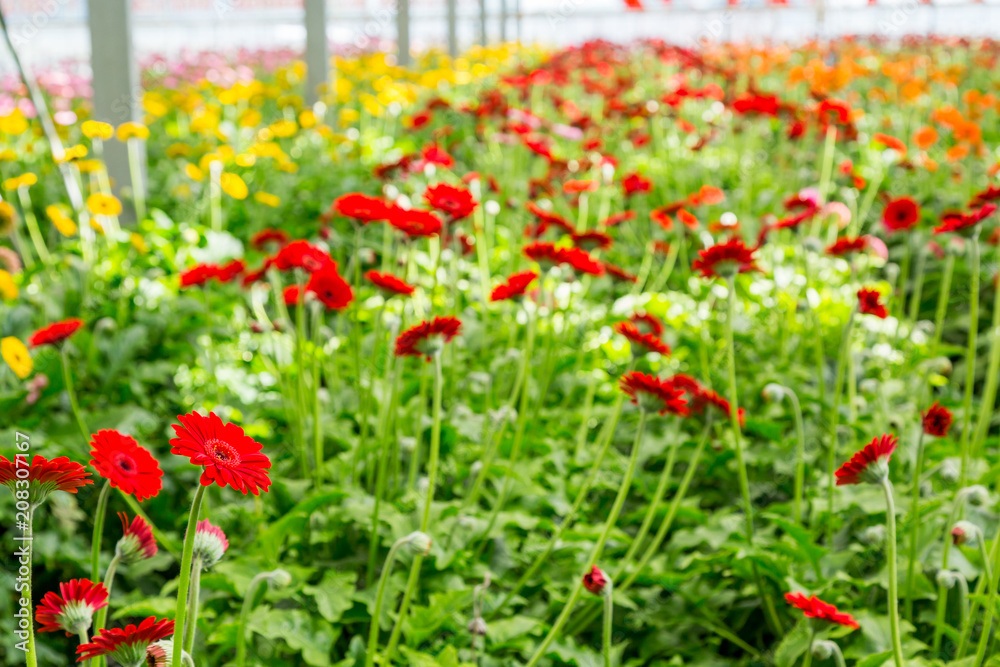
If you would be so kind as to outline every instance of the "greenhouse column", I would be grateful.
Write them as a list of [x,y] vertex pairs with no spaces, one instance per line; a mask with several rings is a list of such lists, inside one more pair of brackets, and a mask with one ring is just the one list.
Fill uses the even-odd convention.
[[408,66],[410,63],[409,0],[397,0],[397,61],[400,66]]
[[[129,121],[141,121],[142,92],[132,46],[130,0],[100,0],[88,2],[89,26],[91,41],[91,62],[93,77],[94,118],[117,126]],[[112,138],[105,146],[105,161],[115,190],[119,192],[121,187],[130,185],[130,174],[126,144]]]
[[479,11],[480,33],[480,44],[485,47],[487,43],[487,19],[486,0],[479,0]]
[[457,0],[447,0],[447,32],[448,50],[450,58],[456,58],[458,55],[457,30]]
[[326,30],[326,0],[305,0],[306,53],[307,79],[306,102],[312,106],[320,97],[320,87],[328,83],[329,71],[329,63],[328,44]]

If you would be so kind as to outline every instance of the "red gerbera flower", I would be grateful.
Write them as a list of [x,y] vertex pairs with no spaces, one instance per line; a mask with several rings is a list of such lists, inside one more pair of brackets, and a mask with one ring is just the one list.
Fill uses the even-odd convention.
[[543,234],[551,226],[557,227],[567,233],[573,233],[574,230],[573,225],[557,214],[543,209],[533,202],[527,202],[527,209],[538,220],[538,225],[532,233],[527,233],[532,230],[526,230],[526,234],[537,237]]
[[455,163],[454,159],[445,151],[435,144],[430,144],[423,149],[422,156],[424,162],[441,166],[447,168],[451,168]]
[[40,455],[34,455],[25,477],[25,456],[19,455],[13,462],[0,455],[0,483],[8,486],[14,492],[24,488],[17,483],[27,479],[29,496],[28,501],[32,506],[36,506],[45,500],[49,494],[57,490],[76,494],[79,487],[93,483],[90,473],[81,465],[71,461],[66,457],[60,457],[50,460]]
[[305,240],[295,240],[290,243],[280,250],[273,258],[273,264],[279,271],[288,271],[298,268],[310,273],[315,272],[332,263],[336,265],[327,252],[311,244]]
[[575,246],[589,252],[598,249],[605,250],[611,247],[613,242],[611,237],[605,233],[597,231],[587,231],[578,233],[576,232],[572,233],[572,239]]
[[72,318],[50,324],[34,332],[29,338],[29,345],[34,348],[44,345],[58,345],[76,333],[76,332],[84,323],[82,319]]
[[654,333],[643,333],[632,321],[624,321],[616,324],[614,330],[625,337],[631,343],[633,355],[640,356],[649,352],[655,352],[665,356],[669,355],[671,351],[669,346],[665,343]]
[[652,181],[644,177],[637,173],[633,173],[625,176],[622,181],[622,185],[625,196],[629,196],[640,193],[648,193],[652,188]]
[[538,276],[537,272],[530,270],[510,274],[506,281],[493,289],[490,296],[490,301],[495,302],[503,300],[516,299],[524,296],[528,287]]
[[635,219],[636,215],[635,211],[630,210],[611,215],[607,218],[599,223],[600,226],[605,227],[615,227],[623,222]]
[[863,236],[859,237],[843,237],[836,240],[837,241],[826,248],[826,253],[834,256],[843,257],[864,251],[868,246],[868,239]]
[[608,576],[599,568],[594,564],[590,571],[583,576],[583,585],[588,591],[596,595],[601,595],[605,588],[609,580]]
[[395,352],[396,356],[425,356],[428,361],[443,348],[444,343],[449,342],[456,336],[460,334],[461,326],[461,320],[451,316],[435,317],[430,321],[424,321],[400,334],[397,338]]
[[67,636],[77,635],[90,629],[94,613],[108,604],[108,592],[102,583],[95,584],[87,579],[74,579],[59,584],[59,593],[51,591],[45,594],[36,609],[36,618],[39,632],[49,632],[64,631]]
[[936,402],[922,413],[922,426],[925,434],[940,437],[945,437],[950,429],[953,421],[953,416],[950,410]]
[[688,413],[687,400],[683,398],[684,392],[681,388],[675,386],[668,380],[664,380],[654,376],[636,371],[632,371],[623,376],[619,382],[620,388],[631,398],[631,402],[639,406],[646,411],[658,411],[661,415],[669,413],[685,417]]
[[227,283],[233,280],[246,271],[246,263],[239,259],[235,259],[217,268],[216,278],[223,283]]
[[391,213],[389,221],[392,226],[402,231],[409,237],[430,237],[440,233],[443,225],[441,220],[432,212],[412,209],[403,209],[397,207]]
[[978,209],[967,214],[957,213],[946,214],[942,219],[942,224],[937,227],[933,230],[935,234],[946,233],[953,233],[968,234],[983,220],[993,214],[998,209],[997,205],[989,203]]
[[91,441],[91,464],[98,473],[110,482],[111,486],[119,489],[124,493],[132,495],[140,502],[156,496],[162,488],[162,472],[157,461],[148,450],[138,444],[136,440],[115,430],[101,430],[94,434]]
[[331,262],[320,269],[312,273],[305,287],[306,291],[315,295],[318,300],[329,310],[343,310],[353,299],[353,293],[350,285],[340,276],[335,263]]
[[801,593],[787,593],[785,597],[786,601],[793,606],[803,611],[805,617],[818,619],[854,629],[860,628],[858,622],[848,613],[839,611],[834,605],[827,603],[814,596],[808,597]]
[[[731,418],[731,406],[730,402],[716,391],[702,386],[700,393],[699,399],[705,403],[713,405],[727,416]],[[745,408],[739,408],[737,415],[738,421],[741,428],[745,427]]]
[[887,230],[892,232],[911,229],[916,225],[919,219],[920,209],[917,203],[911,197],[900,197],[889,202],[884,211],[882,221]]
[[659,337],[665,332],[665,325],[655,316],[646,312],[636,312],[629,317],[631,323],[642,333],[651,333]]
[[204,466],[200,481],[203,486],[209,486],[214,482],[222,487],[229,486],[244,493],[249,492],[258,495],[260,489],[267,491],[271,483],[268,470],[271,466],[268,457],[261,453],[262,445],[247,436],[242,428],[231,423],[225,423],[213,412],[206,417],[196,412],[177,417],[182,426],[172,425],[177,437],[170,440],[172,453],[187,456],[193,464]]
[[888,312],[884,304],[880,303],[881,295],[877,290],[869,288],[862,288],[857,292],[858,304],[858,309],[860,313],[873,315],[882,319],[888,318]]
[[297,285],[291,285],[286,287],[285,287],[282,294],[284,303],[287,307],[299,306],[302,302],[303,290]]
[[563,191],[568,194],[576,194],[596,191],[598,187],[598,182],[594,180],[576,179],[570,179],[563,184]]
[[533,242],[523,247],[523,253],[530,259],[535,260],[545,271],[556,265],[563,264],[568,264],[578,271],[595,275],[602,275],[605,268],[585,251],[579,248],[556,247],[552,242]]
[[873,141],[883,144],[887,147],[895,150],[905,157],[907,153],[907,145],[898,138],[883,133],[877,132],[872,137]]
[[151,558],[156,555],[158,548],[150,525],[140,516],[134,516],[130,523],[126,513],[120,511],[118,515],[122,523],[123,533],[116,546],[116,555],[121,558],[123,562],[130,563],[145,559]]
[[478,205],[469,190],[442,183],[427,188],[423,195],[426,202],[433,208],[449,215],[452,221],[456,221],[466,217],[472,213]]
[[740,273],[757,270],[754,260],[755,249],[747,247],[741,239],[735,237],[727,241],[704,249],[699,251],[699,258],[693,262],[692,269],[700,271],[704,277],[722,277],[727,278]]
[[217,276],[218,272],[218,267],[213,264],[202,263],[180,273],[180,288],[186,288],[204,285]]
[[376,286],[383,294],[387,298],[396,295],[408,296],[412,295],[416,288],[402,280],[391,274],[370,270],[365,274],[365,278]]
[[877,484],[888,478],[888,463],[898,443],[898,438],[889,434],[884,434],[875,438],[835,472],[837,486],[859,484],[863,482]]
[[331,208],[342,216],[349,217],[367,224],[371,222],[387,220],[390,213],[390,207],[382,199],[359,193],[350,193],[338,197],[333,203]]
[[252,247],[258,250],[263,250],[272,244],[282,247],[287,244],[291,240],[288,234],[282,230],[270,228],[268,228],[254,234],[251,238],[251,243]]
[[137,626],[129,625],[124,628],[104,629],[89,643],[78,646],[76,651],[78,655],[77,662],[82,662],[98,656],[108,655],[123,667],[139,667],[145,660],[147,648],[150,644],[174,634],[174,621],[166,619],[157,620],[151,615]]

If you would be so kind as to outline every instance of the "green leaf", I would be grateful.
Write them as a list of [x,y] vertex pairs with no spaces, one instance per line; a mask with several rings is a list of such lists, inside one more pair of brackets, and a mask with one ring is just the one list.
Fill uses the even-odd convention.
[[357,577],[356,573],[329,570],[324,575],[320,583],[315,586],[310,585],[303,588],[303,592],[314,597],[319,612],[328,622],[335,623],[340,620],[344,612],[352,607],[354,603],[353,597]]

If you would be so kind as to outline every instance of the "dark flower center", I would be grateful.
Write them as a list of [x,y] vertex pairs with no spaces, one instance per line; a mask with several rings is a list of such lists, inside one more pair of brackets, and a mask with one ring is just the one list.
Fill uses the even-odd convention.
[[137,471],[137,466],[134,459],[130,456],[121,452],[115,454],[114,464],[119,470],[121,472],[127,475],[134,475]]
[[227,442],[219,439],[211,439],[206,444],[206,453],[214,459],[216,463],[224,465],[234,465],[240,463],[240,458],[239,454],[235,448]]

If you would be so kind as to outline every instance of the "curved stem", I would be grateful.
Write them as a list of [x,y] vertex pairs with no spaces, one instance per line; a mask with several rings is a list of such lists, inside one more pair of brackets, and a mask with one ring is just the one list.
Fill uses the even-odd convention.
[[95,514],[95,519],[92,539],[91,560],[91,581],[95,582],[99,580],[99,573],[100,555],[102,536],[108,502],[108,498],[110,491],[110,481],[106,481],[102,487],[98,498],[98,502]]
[[546,561],[561,539],[565,531],[573,524],[576,514],[586,498],[595,480],[612,441],[612,437],[619,419],[624,401],[624,393],[619,393],[611,419],[606,422],[606,426],[599,435],[599,451],[583,484],[578,492],[573,505],[560,524],[559,528],[551,537],[545,549],[519,579],[497,607],[491,612],[491,617],[496,617],[499,613],[532,577]]
[[191,580],[191,585],[189,597],[188,615],[187,626],[184,636],[184,651],[193,654],[195,636],[197,631],[197,622],[199,610],[200,586],[200,580],[202,569],[202,565],[200,557],[195,557],[192,565]]
[[[110,563],[104,577],[104,586],[108,595],[108,604],[97,611],[93,627],[93,635],[96,636],[106,627],[106,623],[117,567],[120,562],[120,557],[116,554]],[[102,656],[97,659],[97,664],[103,664],[105,660]]]
[[[730,417],[736,451],[740,490],[744,508],[747,544],[754,545],[753,512],[747,471],[741,439],[741,432],[736,374],[733,322],[735,318],[736,307],[735,275],[728,278],[728,313],[725,323],[725,333],[729,387]],[[770,595],[764,588],[755,563],[752,562],[756,586],[763,603],[768,621],[780,637],[782,633],[782,626]]]
[[[602,552],[606,541],[617,520],[619,514],[627,496],[636,467],[647,416],[645,411],[641,411],[636,433],[636,438],[631,450],[628,467],[607,520],[600,536],[591,553],[585,568],[587,572],[597,560]],[[576,582],[558,618],[525,667],[533,667],[541,658],[558,635],[568,619],[583,587],[582,577],[577,577]]]
[[916,463],[913,475],[911,495],[909,548],[907,572],[907,587],[904,606],[904,618],[913,621],[913,599],[915,584],[915,570],[917,550],[917,536],[920,523],[920,480],[922,475],[924,463],[924,432],[922,428],[918,439]]
[[378,643],[379,626],[381,617],[381,611],[387,582],[400,547],[405,543],[407,538],[404,537],[394,543],[388,553],[379,579],[373,614],[369,630],[369,636],[365,662],[366,667],[373,667]]
[[[253,600],[258,586],[268,575],[268,573],[259,573],[252,578],[250,582],[242,604],[237,628],[236,647],[236,667],[245,667],[246,645],[246,623],[253,604]],[[174,645],[175,649],[174,654],[176,657],[178,644],[175,637]]]
[[[443,386],[441,351],[434,355],[435,380],[433,406],[433,422],[431,438],[430,457],[428,464],[428,487],[424,510],[419,531],[426,533],[429,526],[431,506],[435,491],[440,446],[441,410]],[[385,660],[389,665],[402,631],[402,622],[405,617],[419,577],[423,556],[418,554],[414,559],[396,620],[386,649]]]
[[893,648],[893,656],[896,667],[904,667],[905,663],[903,656],[900,632],[898,592],[898,581],[896,547],[896,532],[895,509],[891,483],[886,475],[881,484],[884,491],[886,506],[887,544],[886,556],[889,568],[888,595],[888,610]]
[[[997,549],[995,544],[992,568],[992,575],[989,579],[989,591],[988,598],[986,603],[984,619],[982,625],[983,629],[978,642],[976,657],[971,667],[978,667],[983,664],[991,633],[992,621],[996,603],[997,589],[1000,577],[1000,549]],[[1000,537],[995,541],[1000,544]]]
[[613,582],[608,581],[602,593],[604,598],[604,617],[602,643],[602,648],[604,663],[604,667],[611,667],[612,663],[611,659],[614,605],[612,592]]
[[796,431],[797,442],[793,500],[793,519],[796,524],[802,526],[802,504],[804,487],[805,465],[805,437],[803,417],[800,403],[796,393],[786,387],[785,389],[792,405]]
[[978,326],[979,289],[981,273],[978,232],[970,240],[970,274],[969,329],[968,333],[966,357],[966,373],[963,404],[964,423],[960,440],[961,456],[961,469],[959,483],[959,488],[964,487],[967,479],[969,460],[969,451],[973,418],[972,403],[975,382]]
[[77,399],[69,366],[65,345],[60,348],[60,357],[64,384],[70,403],[72,413],[85,442],[89,442],[90,438],[90,432],[82,416]]
[[[195,532],[202,504],[207,487],[199,484],[192,503],[183,547],[175,613],[175,633],[184,631],[187,608],[187,598],[190,583]],[[173,646],[172,664],[181,665],[184,641],[175,634]]]
[[832,544],[833,536],[833,516],[834,492],[836,484],[835,479],[837,447],[839,438],[838,429],[840,402],[850,344],[850,340],[857,311],[856,305],[851,311],[848,321],[844,329],[838,355],[832,401],[832,405],[829,419],[830,425],[827,462],[828,473],[827,504],[826,540],[828,545]]

